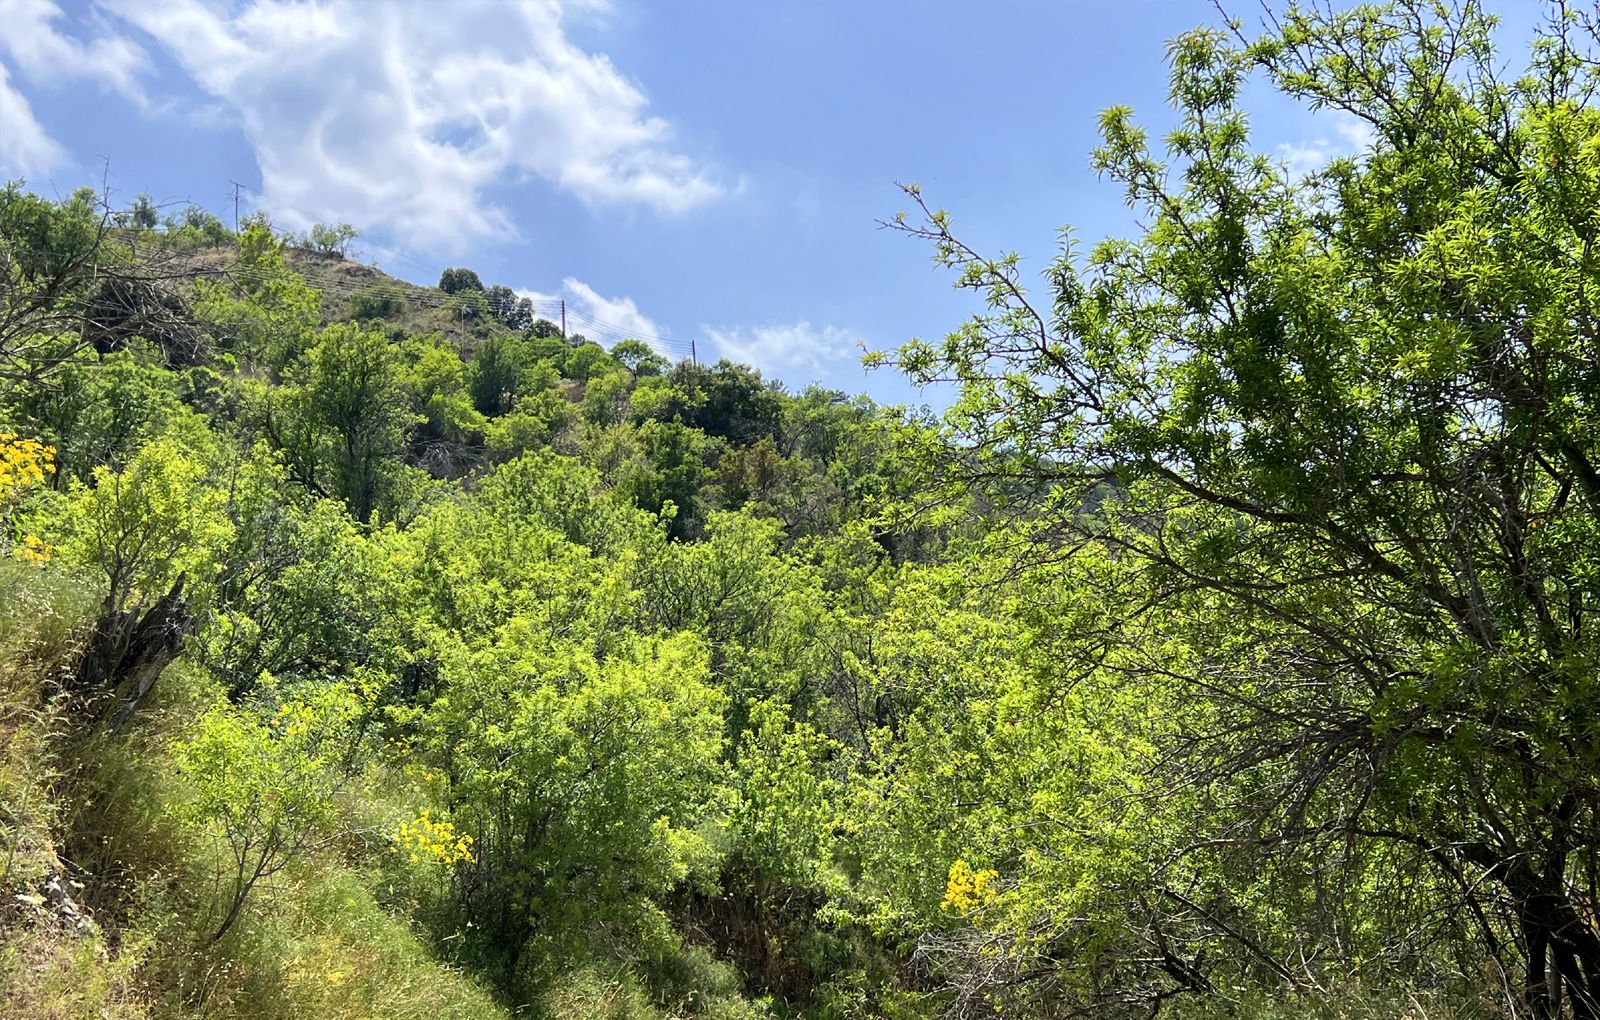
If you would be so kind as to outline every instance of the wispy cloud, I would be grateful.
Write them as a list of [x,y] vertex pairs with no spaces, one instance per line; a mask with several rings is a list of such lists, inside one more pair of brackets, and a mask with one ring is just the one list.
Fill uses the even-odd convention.
[[107,9],[163,46],[206,92],[233,109],[261,167],[263,204],[288,226],[304,227],[309,219],[347,219],[364,228],[387,230],[404,244],[442,253],[458,253],[477,240],[514,238],[517,226],[486,194],[492,186],[527,174],[541,178],[591,204],[640,204],[666,214],[682,213],[719,197],[724,188],[712,171],[672,148],[670,123],[648,112],[648,99],[602,54],[587,53],[567,38],[565,21],[572,10],[593,13],[596,3],[457,1],[448,6],[364,0],[256,0],[241,7],[200,0],[107,0]]
[[1279,157],[1293,176],[1302,176],[1320,170],[1335,158],[1362,154],[1368,150],[1377,139],[1371,124],[1343,111],[1335,111],[1322,119],[1329,129],[1328,133],[1311,139],[1277,145]]
[[57,27],[65,15],[53,0],[6,0],[3,10],[4,26],[0,35],[0,117],[0,169],[25,176],[46,173],[68,162],[68,154],[48,133],[36,117],[29,102],[11,76],[13,72],[36,88],[54,87],[68,81],[88,79],[143,106],[147,103],[137,77],[149,65],[145,52],[131,40],[107,31],[98,23],[87,39],[76,38]]
[[794,323],[734,328],[704,327],[719,356],[731,360],[751,364],[770,374],[779,375],[792,382],[800,381],[797,376],[810,373],[810,382],[858,355],[861,341],[856,333],[833,325],[814,326],[808,321],[802,320]]
[[0,45],[19,72],[36,85],[45,86],[68,79],[89,79],[142,104],[144,96],[138,77],[148,66],[148,59],[143,49],[130,39],[114,33],[101,21],[88,25],[94,31],[88,39],[79,39],[59,29],[56,23],[64,19],[64,13],[53,0],[5,0],[5,29],[0,34]]
[[605,297],[588,284],[574,277],[564,277],[559,293],[547,293],[531,290],[517,290],[518,295],[531,299],[543,314],[564,299],[569,310],[569,331],[586,335],[609,344],[621,339],[636,338],[651,342],[662,354],[674,354],[658,341],[669,338],[668,330],[640,311],[633,298],[625,296]]
[[26,177],[46,173],[66,160],[65,152],[47,133],[34,116],[26,98],[10,84],[6,67],[0,62],[0,169],[7,174],[18,174]]
[[602,296],[587,284],[572,277],[563,279],[563,288],[583,315],[599,324],[612,327],[616,331],[644,337],[665,337],[665,330],[653,320],[640,312],[634,300],[627,296],[608,298]]

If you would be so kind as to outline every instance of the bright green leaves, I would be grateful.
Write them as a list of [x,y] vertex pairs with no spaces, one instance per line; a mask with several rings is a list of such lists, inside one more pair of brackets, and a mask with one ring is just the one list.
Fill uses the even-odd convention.
[[163,368],[152,350],[142,347],[117,351],[103,357],[70,361],[61,367],[52,386],[26,389],[16,403],[16,410],[56,446],[63,477],[86,479],[97,464],[122,468],[143,444],[157,438],[173,438],[198,451],[214,445],[205,420],[180,400],[178,378]]
[[86,345],[82,330],[85,305],[97,287],[138,285],[137,273],[130,273],[125,251],[114,249],[107,239],[108,210],[93,189],[81,188],[57,203],[23,191],[19,181],[0,186],[0,286],[4,315],[0,325],[0,380],[37,382]]
[[[1305,865],[1288,857],[1246,883],[1226,855],[1186,839],[1196,828],[1267,846],[1316,842],[1309,827],[1404,812],[1406,798],[1449,803],[1470,775],[1513,804],[1516,764],[1484,765],[1518,745],[1543,762],[1546,738],[1589,761],[1592,740],[1537,705],[1568,701],[1567,662],[1589,662],[1586,597],[1571,582],[1589,558],[1568,545],[1573,571],[1542,558],[1593,469],[1592,382],[1579,372],[1585,318],[1570,297],[1589,293],[1588,201],[1573,117],[1537,110],[1507,112],[1516,97],[1463,65],[1489,66],[1486,21],[1405,4],[1342,15],[1291,12],[1280,39],[1242,51],[1214,33],[1195,33],[1172,47],[1172,94],[1179,122],[1159,159],[1125,108],[1107,111],[1096,166],[1120,184],[1149,227],[1137,240],[1104,244],[1082,263],[1068,249],[1053,269],[1054,315],[1038,314],[1020,289],[1006,293],[1009,264],[964,250],[941,212],[914,230],[989,308],[939,345],[913,342],[902,354],[913,379],[958,379],[963,393],[946,418],[947,453],[1009,528],[1020,506],[1034,512],[1024,534],[1038,559],[1072,558],[1056,570],[1063,587],[1094,583],[1079,565],[1107,549],[1127,567],[1099,592],[1113,618],[1071,640],[1051,639],[1062,660],[1041,667],[1041,681],[1073,677],[1072,708],[1087,711],[1044,758],[1088,783],[1029,777],[1035,795],[1003,812],[1051,834],[1051,844],[998,855],[979,824],[955,852],[1016,875],[1017,930],[1049,933],[1056,917],[1079,917],[1084,961],[1112,946],[1123,908],[1103,892],[1181,881],[1207,888],[1207,902],[1171,924],[1188,932],[1212,910],[1261,912],[1262,927],[1297,938]],[[1249,150],[1237,98],[1244,68],[1256,60],[1292,92],[1374,121],[1373,148],[1300,181]],[[950,745],[949,715],[917,737],[941,748],[929,786],[994,763],[995,781],[1030,758],[1026,739],[975,757]],[[1352,910],[1396,856],[1376,849],[1344,906]],[[1522,183],[1569,160],[1568,193],[1533,193]],[[1434,846],[1464,821],[1391,822]],[[1130,794],[1154,783],[1171,792],[1146,820],[1110,835],[1145,810]],[[1553,153],[1529,160],[1527,123],[1543,122]],[[1156,727],[1123,706],[1142,700],[1173,718]],[[1063,704],[1031,718],[1027,730],[1073,719]],[[951,795],[980,816],[987,800]],[[1559,767],[1571,793],[1588,786]],[[1106,680],[1125,676],[1125,699]]]
[[365,709],[363,699],[348,687],[333,685],[310,691],[306,697],[287,700],[265,721],[249,710],[220,702],[195,720],[192,732],[173,747],[174,758],[192,793],[179,812],[182,819],[223,846],[234,864],[225,913],[217,920],[213,940],[221,938],[234,925],[255,886],[313,849],[331,835],[338,818],[333,798],[357,764],[360,745],[356,723]]
[[221,567],[217,599],[226,609],[207,617],[196,654],[236,697],[251,689],[264,672],[288,679],[345,675],[368,662],[396,665],[393,589],[376,543],[365,537],[339,501],[307,498],[290,480],[263,444],[230,471],[227,512],[234,525],[233,540],[220,552]]
[[395,461],[419,417],[410,411],[402,384],[399,359],[385,335],[348,323],[324,328],[307,357],[296,384],[267,392],[259,409],[261,425],[273,445],[284,452],[293,477],[315,494],[343,499],[359,522],[368,523],[381,505],[392,505],[403,488],[405,469]]
[[410,407],[421,418],[411,444],[425,450],[444,443],[463,444],[481,436],[487,423],[475,407],[468,390],[467,371],[456,348],[437,335],[412,338],[402,348],[397,376],[399,388],[405,395]]
[[[935,797],[914,804],[954,833],[942,859],[970,862],[962,889],[989,867],[1014,885],[998,898],[1012,932],[1095,972],[1162,958],[1148,986],[1204,986],[1174,945],[1230,944],[1243,980],[1301,981],[1277,961],[1329,951],[1353,967],[1381,957],[1384,929],[1423,931],[1471,897],[1474,915],[1520,918],[1473,944],[1510,974],[1536,908],[1509,876],[1517,861],[1544,860],[1540,889],[1574,888],[1597,854],[1591,771],[1600,749],[1590,712],[1568,708],[1590,692],[1596,633],[1592,537],[1600,488],[1594,300],[1600,121],[1591,109],[1593,24],[1573,19],[1536,46],[1530,78],[1507,85],[1492,46],[1492,21],[1476,8],[1406,1],[1339,12],[1293,7],[1255,44],[1202,30],[1169,51],[1175,125],[1159,154],[1125,107],[1106,111],[1095,167],[1123,187],[1143,229],[1081,258],[1067,246],[1048,275],[1056,300],[1048,313],[1021,289],[1010,258],[987,259],[965,246],[913,188],[925,222],[908,227],[986,308],[940,343],[912,342],[901,353],[913,380],[954,379],[963,388],[943,423],[944,450],[925,456],[943,496],[991,508],[986,527],[1020,531],[1012,569],[1103,600],[1102,619],[1047,588],[1022,589],[1046,607],[1025,612],[1057,655],[1030,680],[1069,693],[1060,703],[984,730],[989,704],[950,687],[917,704],[893,777],[908,790],[947,789],[960,814]],[[1240,99],[1250,69],[1289,94],[1349,116],[1360,150],[1304,177],[1251,149]],[[1377,899],[1419,847],[1433,869],[1412,901]],[[1579,892],[1562,908],[1593,923],[1592,892]],[[963,669],[922,651],[931,674],[951,682]],[[1561,980],[1581,995],[1593,981],[1572,968]],[[1025,688],[997,667],[990,686]],[[924,764],[909,747],[937,748]],[[969,955],[968,974],[992,972]]]
[[707,797],[721,770],[723,696],[708,684],[705,647],[690,635],[664,640],[635,640],[603,661],[574,646],[509,646],[473,655],[448,666],[457,673],[449,694],[430,711],[430,729],[449,744],[452,816],[476,838],[465,890],[480,924],[505,935],[533,936],[570,946],[614,925],[626,931],[650,913],[649,900],[699,868],[701,841],[693,832],[715,806]]
[[196,317],[208,323],[218,347],[278,376],[287,371],[311,347],[320,317],[321,294],[288,268],[283,255],[283,245],[264,222],[249,223],[239,236],[239,262],[230,275],[221,280],[200,279],[193,285]]
[[804,888],[820,888],[843,894],[842,876],[833,867],[835,830],[841,823],[842,802],[846,796],[846,759],[843,748],[807,723],[792,721],[778,704],[763,702],[752,705],[734,767],[737,798],[727,823],[741,853],[768,879]]
[[[219,698],[198,708],[178,687],[140,737],[168,745],[183,780],[174,808],[195,842],[194,869],[225,895],[206,923],[223,940],[264,883],[297,898],[329,876],[355,887],[362,864],[382,868],[389,907],[412,906],[445,951],[484,968],[506,998],[529,1002],[550,977],[580,966],[625,969],[663,1005],[707,1002],[699,977],[666,973],[683,961],[712,963],[728,1002],[747,984],[803,1008],[871,1016],[899,965],[850,919],[891,885],[867,867],[889,855],[885,839],[866,850],[865,757],[892,759],[923,694],[881,670],[876,648],[916,644],[922,626],[910,601],[882,619],[905,563],[935,558],[959,523],[894,530],[918,495],[900,450],[933,434],[886,418],[870,401],[815,387],[794,395],[745,365],[668,365],[637,342],[574,345],[549,323],[529,323],[493,289],[456,309],[471,315],[465,343],[406,331],[430,310],[396,314],[387,283],[326,308],[309,280],[327,279],[321,259],[292,272],[281,240],[258,218],[241,235],[232,272],[207,277],[162,304],[177,326],[146,344],[133,321],[110,323],[99,353],[67,364],[50,387],[12,386],[0,394],[6,428],[59,446],[63,493],[36,482],[18,513],[60,557],[25,583],[71,582],[83,566],[104,571],[116,619],[129,621],[186,576],[181,668]],[[0,216],[43,217],[16,230],[46,229],[62,210],[10,191]],[[197,214],[189,231],[141,238],[182,247],[230,239]],[[725,910],[736,938],[687,951],[688,935]],[[937,886],[950,860],[917,855],[908,866]],[[79,336],[29,336],[53,357],[72,355]],[[303,906],[274,898],[271,928],[299,923]],[[70,207],[83,226],[93,203],[80,195]],[[1015,257],[992,268],[1015,279]]]
[[119,608],[129,602],[137,603],[163,593],[181,575],[188,576],[192,600],[196,591],[207,592],[214,585],[218,552],[232,538],[232,525],[224,513],[224,494],[207,483],[207,468],[188,451],[171,441],[161,440],[144,446],[121,472],[104,466],[94,469],[90,484],[76,483],[70,493],[71,510],[61,548],[68,557],[99,569],[107,579],[109,604]]

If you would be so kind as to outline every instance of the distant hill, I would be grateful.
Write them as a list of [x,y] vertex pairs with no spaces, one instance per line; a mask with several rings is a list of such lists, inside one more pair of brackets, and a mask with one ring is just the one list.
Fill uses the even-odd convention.
[[[422,286],[391,275],[376,267],[335,253],[289,245],[284,248],[285,262],[311,286],[322,293],[322,319],[324,323],[364,318],[379,318],[407,334],[437,332],[469,349],[494,335],[515,333],[490,314],[463,315],[461,302],[437,287]],[[224,276],[233,270],[239,250],[231,243],[174,253],[163,251],[158,256],[168,261],[176,279],[185,281],[205,276]],[[390,296],[399,298],[400,308],[380,315],[360,315],[359,302],[380,305]]]

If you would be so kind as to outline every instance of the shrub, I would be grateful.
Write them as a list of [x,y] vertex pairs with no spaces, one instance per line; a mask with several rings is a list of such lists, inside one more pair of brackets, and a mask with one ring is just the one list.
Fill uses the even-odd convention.
[[350,297],[350,317],[357,320],[390,319],[396,318],[408,312],[409,305],[399,287],[391,283],[380,283],[365,288]]

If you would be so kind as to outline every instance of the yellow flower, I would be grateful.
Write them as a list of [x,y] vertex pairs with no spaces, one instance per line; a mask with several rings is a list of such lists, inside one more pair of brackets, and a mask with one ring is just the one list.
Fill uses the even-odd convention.
[[[46,476],[55,473],[55,449],[36,440],[5,431],[0,434],[0,534],[10,536],[10,517],[22,492],[44,481]],[[42,565],[51,559],[54,550],[36,535],[26,535],[13,555],[24,562]],[[0,555],[5,554],[5,547],[0,545]]]
[[13,433],[0,433],[0,501],[5,501],[21,490],[43,481],[46,475],[56,473],[54,461],[55,449],[34,439],[20,437]]
[[470,848],[473,840],[470,835],[459,833],[450,821],[433,821],[424,808],[412,822],[400,824],[396,837],[401,846],[411,848],[410,859],[414,864],[424,857],[430,864],[445,865],[473,860]]
[[52,558],[54,550],[52,546],[32,534],[24,535],[22,544],[15,552],[15,556],[24,562],[42,565],[49,562]]
[[965,860],[957,858],[951,865],[948,876],[946,893],[941,905],[941,910],[967,914],[993,903],[999,894],[994,885],[999,873],[992,869],[973,870]]

